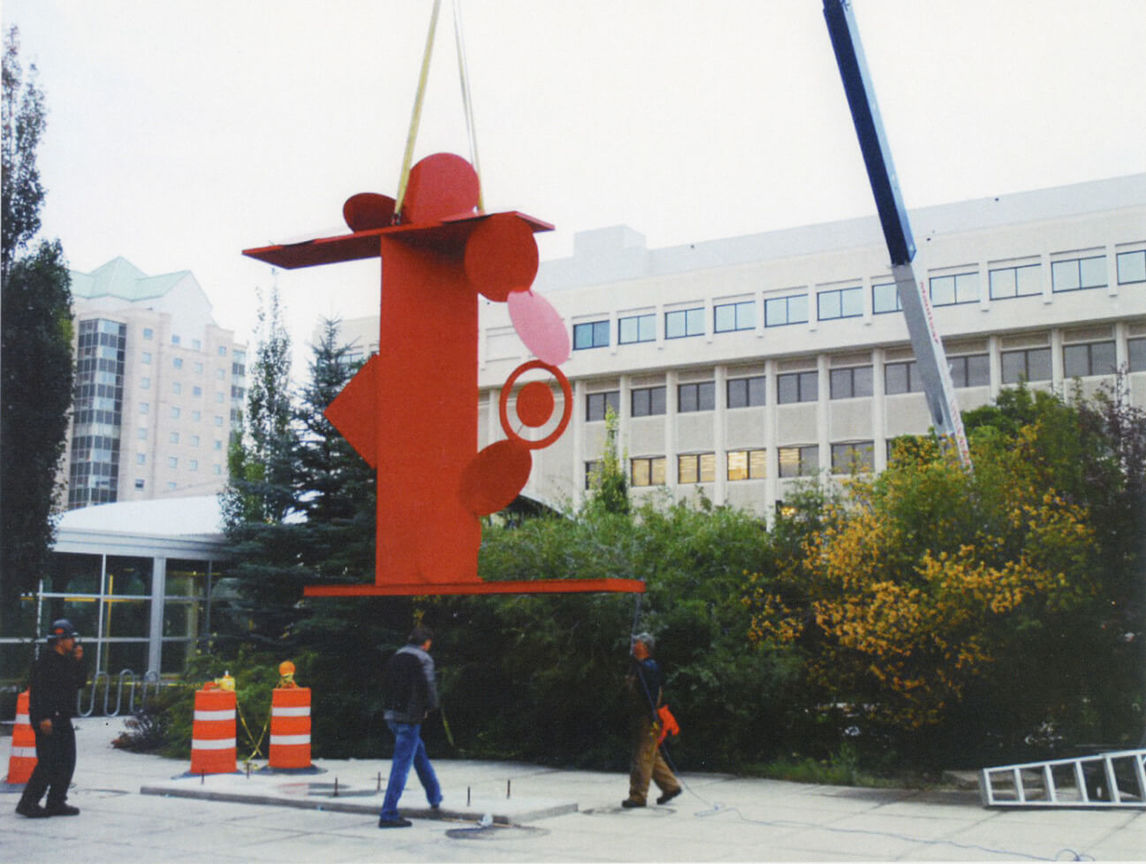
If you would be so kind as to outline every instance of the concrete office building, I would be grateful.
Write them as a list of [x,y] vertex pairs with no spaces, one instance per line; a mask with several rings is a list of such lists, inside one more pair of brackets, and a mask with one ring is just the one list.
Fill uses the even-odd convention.
[[72,423],[69,432],[65,473],[68,509],[106,502],[211,494],[221,491],[226,479],[226,456],[230,432],[245,395],[245,346],[236,343],[233,332],[219,327],[212,317],[211,303],[189,270],[149,277],[123,258],[116,258],[90,273],[71,272],[77,361]]
[[[619,416],[619,439],[636,499],[662,488],[676,498],[702,493],[714,502],[770,513],[796,477],[848,473],[854,465],[880,470],[887,464],[889,442],[898,435],[927,432],[930,422],[878,221],[871,217],[661,249],[648,249],[641,234],[622,226],[577,234],[572,258],[543,262],[533,290],[544,294],[571,327],[572,357],[562,368],[573,386],[572,422],[559,443],[534,453],[534,471],[524,494],[551,505],[580,500],[604,444],[607,406]],[[1026,380],[1035,388],[1064,388],[1077,378],[1086,392],[1114,382],[1114,369],[1126,368],[1132,402],[1146,406],[1146,174],[919,209],[910,214],[919,250],[915,268],[929,295],[963,410],[990,402],[1002,388]],[[482,300],[478,388],[479,446],[503,437],[497,405],[502,384],[529,356],[513,329],[505,306]],[[377,350],[377,318],[344,321],[343,336],[358,356]]]

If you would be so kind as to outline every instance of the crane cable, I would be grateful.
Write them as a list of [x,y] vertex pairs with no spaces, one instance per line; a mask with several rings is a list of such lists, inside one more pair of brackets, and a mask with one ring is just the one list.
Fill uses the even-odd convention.
[[[441,0],[434,0],[416,92],[413,110],[404,153],[395,205],[395,222],[399,221],[407,189],[417,135],[420,123],[440,9]],[[471,160],[474,169],[479,178],[478,210],[484,209],[481,195],[480,172],[477,153],[476,135],[465,53],[459,0],[453,0],[454,26],[456,49],[462,100]]]

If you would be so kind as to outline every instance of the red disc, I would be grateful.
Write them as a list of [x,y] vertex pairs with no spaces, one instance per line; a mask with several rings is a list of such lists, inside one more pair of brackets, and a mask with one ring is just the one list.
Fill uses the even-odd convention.
[[[541,449],[553,443],[563,434],[572,416],[572,390],[567,378],[557,367],[540,360],[532,360],[520,365],[510,376],[502,387],[499,402],[499,415],[502,429],[510,439],[518,442],[529,449]],[[523,438],[514,431],[508,420],[508,400],[514,384],[519,377],[527,371],[537,368],[544,369],[556,378],[562,390],[564,403],[562,417],[557,426],[549,435],[537,441],[533,441]]]
[[472,213],[477,206],[479,195],[479,183],[477,175],[469,162],[454,154],[440,153],[423,158],[412,168],[409,176],[403,205],[402,220],[406,223],[429,223],[439,221],[446,217]]
[[352,196],[344,203],[343,210],[344,219],[351,230],[356,232],[389,227],[392,224],[395,206],[394,198],[376,193],[359,193]]
[[553,413],[555,402],[551,389],[547,384],[539,381],[534,381],[526,384],[518,394],[516,405],[517,415],[523,424],[532,428],[537,428],[547,423]]
[[466,242],[464,265],[467,278],[485,297],[497,302],[504,302],[511,292],[529,289],[536,275],[539,265],[539,255],[532,229],[524,220],[513,214],[496,214],[481,222]]
[[[532,459],[528,448],[511,439],[503,439],[488,446],[475,455],[461,475],[460,494],[463,504],[478,517],[498,512],[509,505],[525,486],[532,468]],[[440,538],[445,543],[450,538]]]

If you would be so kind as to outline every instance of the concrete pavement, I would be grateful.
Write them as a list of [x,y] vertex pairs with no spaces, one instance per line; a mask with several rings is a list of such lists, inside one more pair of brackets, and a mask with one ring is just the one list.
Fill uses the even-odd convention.
[[[622,774],[557,770],[517,763],[434,760],[446,795],[440,818],[426,818],[424,798],[413,774],[401,807],[416,820],[412,828],[381,831],[376,826],[388,761],[318,761],[324,773],[292,776],[260,773],[199,777],[183,776],[190,763],[122,752],[109,747],[122,721],[91,718],[78,722],[79,763],[69,801],[82,809],[80,816],[31,821],[13,813],[19,794],[0,791],[0,862],[211,862],[343,862],[798,861],[905,860],[909,861],[1136,860],[1146,859],[1146,811],[986,810],[973,790],[881,790],[817,786],[710,774],[682,774],[688,791],[666,806],[621,810],[628,783]],[[7,741],[0,745],[0,757],[7,759]]]

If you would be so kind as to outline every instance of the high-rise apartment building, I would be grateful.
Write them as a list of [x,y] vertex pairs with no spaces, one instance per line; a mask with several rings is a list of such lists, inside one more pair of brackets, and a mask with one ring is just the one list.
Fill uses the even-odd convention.
[[65,463],[68,509],[115,501],[211,494],[222,489],[226,480],[226,457],[231,428],[245,397],[245,346],[235,343],[233,332],[219,327],[213,319],[210,301],[189,270],[149,277],[123,258],[116,258],[90,273],[71,272],[77,361],[72,419]]
[[[525,495],[553,505],[580,500],[605,444],[605,413],[611,406],[619,418],[618,441],[636,499],[663,489],[678,499],[702,493],[712,502],[770,512],[799,478],[886,466],[892,438],[926,432],[931,423],[878,221],[872,217],[660,249],[647,249],[642,235],[624,226],[577,234],[572,258],[543,262],[532,290],[543,293],[571,327],[572,357],[561,367],[573,386],[572,422],[556,445],[533,452],[534,467]],[[1021,380],[1036,388],[1068,388],[1076,379],[1086,393],[1113,382],[1115,369],[1126,369],[1132,403],[1146,406],[1146,174],[919,209],[910,214],[919,249],[915,270],[928,294],[962,409],[980,406]],[[482,300],[477,411],[480,447],[504,437],[499,416],[500,389],[516,367],[529,358],[502,305]],[[378,323],[375,317],[344,322],[344,340],[362,354],[378,349]],[[555,387],[558,417],[565,408]]]

